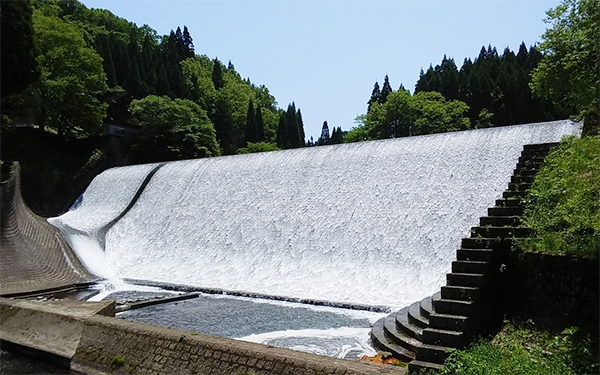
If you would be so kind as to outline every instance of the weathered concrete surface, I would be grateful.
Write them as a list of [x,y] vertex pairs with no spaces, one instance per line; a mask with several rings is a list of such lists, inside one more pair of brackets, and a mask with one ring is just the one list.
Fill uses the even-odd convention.
[[57,229],[52,226],[43,218],[36,215],[30,211],[23,201],[21,194],[20,179],[20,169],[17,163],[9,179],[1,184],[0,241],[0,297],[24,295],[44,291],[67,289],[85,285],[96,280],[94,276],[88,273]]
[[94,303],[74,301],[67,303],[53,303],[18,301],[0,298],[0,339],[23,346],[71,359],[70,366],[72,370],[88,374],[254,374],[340,375],[377,374],[403,375],[407,372],[402,368],[338,359],[257,344],[122,320],[96,314],[110,310],[110,306]]
[[0,339],[4,342],[52,354],[62,358],[71,359],[79,343],[85,322],[80,319],[98,314],[114,316],[115,301],[90,302],[70,301],[45,302],[20,301],[0,298]]

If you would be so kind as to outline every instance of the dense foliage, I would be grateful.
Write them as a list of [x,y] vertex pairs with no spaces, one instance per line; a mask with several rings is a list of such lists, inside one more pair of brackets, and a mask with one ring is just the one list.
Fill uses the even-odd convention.
[[587,338],[579,338],[575,328],[569,328],[557,335],[536,328],[532,325],[507,324],[499,334],[495,336],[493,340],[480,340],[465,350],[452,352],[446,361],[442,374],[467,375],[529,375],[550,374],[563,375],[596,374],[599,370],[598,361],[593,348],[594,344]]
[[444,57],[440,65],[434,67],[430,66],[426,72],[421,71],[420,77],[415,86],[415,93],[431,91],[439,92],[448,100],[459,100],[465,102],[469,107],[468,116],[473,126],[485,115],[489,116],[489,126],[500,126],[544,121],[567,117],[570,108],[565,108],[560,101],[553,102],[541,99],[533,95],[529,87],[531,72],[538,64],[542,57],[542,53],[535,47],[527,48],[523,42],[516,54],[507,47],[500,56],[495,46],[482,47],[477,58],[473,60],[465,59],[459,71],[452,58]]
[[469,108],[465,103],[455,100],[448,101],[438,92],[422,92],[412,95],[406,90],[401,88],[397,91],[388,94],[385,102],[373,101],[368,113],[360,118],[362,125],[349,131],[343,139],[347,142],[353,142],[371,139],[378,139],[409,136],[470,129],[469,119],[465,116]]
[[565,103],[574,108],[579,116],[586,119],[586,132],[598,134],[600,120],[600,0],[565,0],[563,3],[547,12],[548,17],[546,21],[551,26],[542,37],[543,41],[539,47],[544,54],[539,64],[534,70],[530,86],[534,92],[540,96],[548,98],[555,102]]
[[[2,71],[3,93],[2,102],[3,126],[16,119],[17,123],[35,124],[50,131],[56,131],[65,138],[99,134],[103,124],[123,125],[141,129],[140,141],[133,148],[132,160],[149,161],[160,157],[177,158],[232,154],[251,143],[268,143],[281,148],[304,147],[305,135],[300,111],[292,103],[286,112],[278,107],[275,99],[264,85],[258,86],[241,77],[231,62],[226,66],[217,59],[197,54],[190,31],[184,26],[161,37],[147,25],[140,27],[103,9],[89,9],[76,0],[2,1],[3,61]],[[181,110],[183,101],[193,102],[202,113],[202,130],[192,142],[207,148],[199,152],[190,150],[190,132],[198,130],[192,122],[184,132],[189,136],[181,138],[181,126],[160,127],[165,139],[170,139],[168,156],[160,151],[150,158],[151,147],[164,148],[157,143],[149,148],[149,129],[158,129],[150,124],[141,103],[160,103],[171,109],[173,105]],[[210,139],[203,139],[209,125],[213,128],[218,144],[216,149]],[[286,114],[286,127],[278,132],[280,117]],[[9,70],[13,67],[21,68],[17,77]],[[171,144],[179,139],[185,139],[186,145]],[[11,48],[17,39],[19,48]],[[295,116],[290,118],[291,106]],[[170,104],[166,105],[165,99],[170,98]]]
[[151,95],[139,100],[134,100],[131,105],[131,113],[140,120],[141,129],[139,142],[134,147],[132,156],[134,161],[152,162],[205,157],[220,155],[220,151],[216,138],[214,129],[208,117],[198,104],[186,99],[171,99],[167,97],[160,97]]
[[600,137],[590,137],[576,138],[572,137],[562,141],[557,148],[549,154],[536,177],[525,202],[525,225],[535,230],[535,235],[530,239],[524,240],[519,243],[521,250],[537,251],[554,254],[570,254],[596,257],[600,256]]

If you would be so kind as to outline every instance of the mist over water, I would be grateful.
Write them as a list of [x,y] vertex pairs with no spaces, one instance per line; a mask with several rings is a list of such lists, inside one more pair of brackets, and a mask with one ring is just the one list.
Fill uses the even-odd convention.
[[579,134],[580,128],[568,120],[549,123],[514,126],[369,142],[167,163],[156,172],[133,207],[106,232],[104,261],[82,256],[93,246],[78,238],[84,236],[92,243],[100,243],[99,229],[120,215],[146,177],[157,165],[141,165],[111,169],[98,176],[86,191],[79,207],[50,222],[61,229],[89,269],[101,269],[94,262],[105,262],[105,271],[116,277],[157,281],[309,299],[402,307],[437,291],[444,282],[461,239],[502,193],[506,187],[524,144],[557,142],[565,134]]

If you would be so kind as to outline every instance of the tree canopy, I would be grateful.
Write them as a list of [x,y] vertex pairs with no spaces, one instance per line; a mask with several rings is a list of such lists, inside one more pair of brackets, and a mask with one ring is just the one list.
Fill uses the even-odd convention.
[[167,97],[160,97],[152,95],[140,100],[134,100],[130,107],[131,114],[138,120],[141,126],[141,132],[139,141],[134,147],[133,159],[137,162],[149,162],[196,158],[220,155],[220,150],[216,139],[215,130],[206,113],[198,104],[186,99],[171,99]]
[[544,54],[537,67],[534,69],[530,85],[535,94],[569,106],[581,117],[586,118],[586,127],[597,127],[600,120],[600,21],[600,0],[564,0],[560,5],[548,11],[546,21],[550,26],[542,36],[543,40],[539,47]]

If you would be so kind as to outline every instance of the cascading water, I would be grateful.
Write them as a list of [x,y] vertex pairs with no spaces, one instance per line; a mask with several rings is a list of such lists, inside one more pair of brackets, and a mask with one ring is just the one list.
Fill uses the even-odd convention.
[[[523,145],[558,141],[563,135],[580,133],[579,127],[569,120],[378,141],[167,163],[156,172],[131,210],[107,230],[104,244],[109,273],[122,278],[141,279],[299,298],[402,307],[437,291],[450,267],[461,239],[506,187]],[[157,165],[141,165],[111,169],[98,176],[86,191],[80,206],[51,222],[62,230],[86,265],[93,271],[103,268],[95,264],[101,260],[86,258],[87,247],[101,242],[97,237],[98,230],[119,216],[143,180]]]

